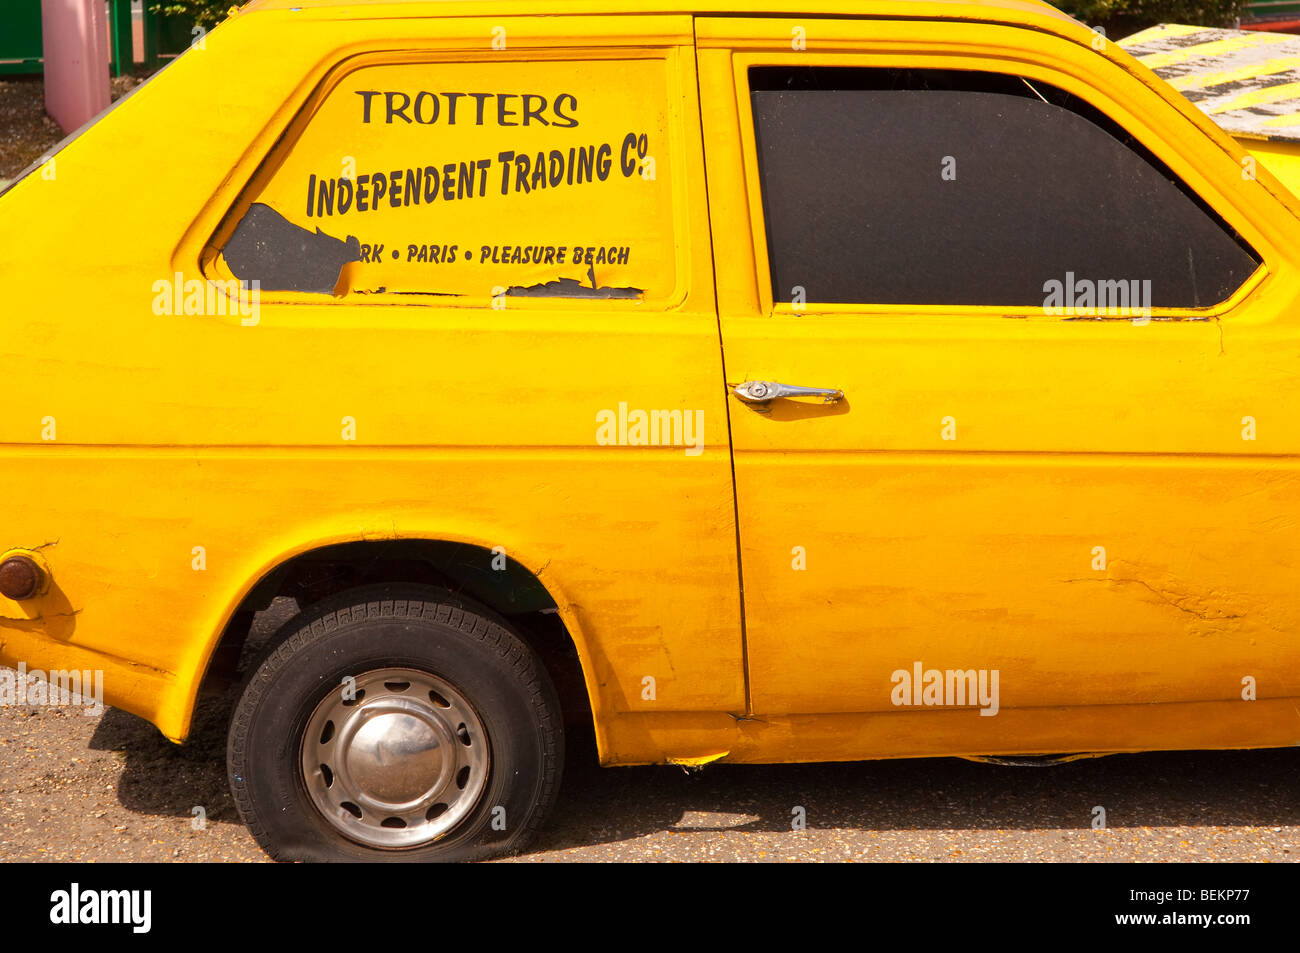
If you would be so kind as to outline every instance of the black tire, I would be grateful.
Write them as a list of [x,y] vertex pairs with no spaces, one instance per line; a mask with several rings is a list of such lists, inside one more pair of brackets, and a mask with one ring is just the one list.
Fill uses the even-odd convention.
[[[349,590],[306,609],[285,624],[244,685],[229,727],[227,758],[231,790],[239,812],[260,846],[274,859],[288,861],[462,861],[519,851],[541,824],[557,797],[563,761],[563,721],[555,691],[541,661],[501,618],[485,608],[441,590],[411,585],[382,585]],[[477,715],[490,747],[490,763],[473,789],[482,792],[453,827],[430,842],[399,848],[371,846],[343,833],[344,818],[331,822],[319,805],[321,781],[312,782],[302,759],[315,757],[303,737],[314,712],[338,710],[332,697],[346,677],[396,668],[426,673],[454,687]]]

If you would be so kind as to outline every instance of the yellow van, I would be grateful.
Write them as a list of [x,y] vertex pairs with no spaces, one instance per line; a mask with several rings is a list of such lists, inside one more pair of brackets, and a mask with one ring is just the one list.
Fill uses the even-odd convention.
[[1101,35],[1037,2],[821,2],[815,11],[767,0],[736,6],[554,0],[520,3],[255,0],[0,197],[6,388],[0,423],[0,662],[102,673],[105,699],[183,742],[200,689],[233,677],[253,613],[286,596],[301,608],[247,670],[229,733],[229,776],[239,809],[263,847],[278,859],[462,859],[520,849],[558,793],[565,723],[592,723],[603,764],[774,762],[1284,746],[1300,744],[1300,208],[1287,186],[1169,85]]

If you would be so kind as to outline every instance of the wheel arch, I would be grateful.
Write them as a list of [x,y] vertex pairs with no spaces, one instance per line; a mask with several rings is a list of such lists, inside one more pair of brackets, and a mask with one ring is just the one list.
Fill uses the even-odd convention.
[[160,713],[159,727],[168,738],[179,742],[187,738],[201,693],[224,691],[234,681],[254,615],[282,596],[297,598],[299,610],[333,594],[375,582],[428,584],[469,598],[505,617],[523,640],[538,653],[560,694],[566,722],[591,725],[598,705],[592,653],[577,615],[578,606],[568,598],[549,561],[521,547],[451,534],[424,534],[378,538],[371,536],[335,536],[308,540],[267,560],[250,573],[244,586],[232,595],[180,677],[177,692]]

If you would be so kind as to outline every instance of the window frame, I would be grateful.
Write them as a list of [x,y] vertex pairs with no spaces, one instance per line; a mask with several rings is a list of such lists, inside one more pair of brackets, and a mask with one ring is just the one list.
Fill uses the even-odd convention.
[[[1154,127],[1085,78],[1040,64],[1018,49],[997,58],[988,54],[901,48],[887,53],[846,49],[812,52],[732,50],[732,70],[741,136],[741,153],[751,226],[759,316],[803,319],[816,314],[837,315],[1011,317],[1055,322],[1065,320],[1130,321],[1132,315],[1060,316],[1047,314],[1042,306],[850,303],[805,302],[801,308],[775,298],[750,82],[750,69],[758,67],[911,69],[997,73],[1052,85],[1087,102],[1143,145],[1252,247],[1261,264],[1226,300],[1204,308],[1152,308],[1151,320],[1209,321],[1241,307],[1274,275],[1278,252],[1247,215],[1227,200],[1212,176],[1172,145]],[[1160,100],[1156,91],[1142,87],[1144,93]],[[1104,60],[1108,67],[1119,70],[1117,65]]]
[[[211,223],[195,234],[199,274],[206,280],[223,283],[238,279],[220,264],[222,250],[246,212],[276,173],[310,122],[316,110],[351,73],[375,66],[424,64],[432,66],[460,63],[498,63],[507,68],[540,61],[595,61],[654,60],[663,65],[670,166],[676,173],[669,179],[674,277],[672,292],[656,298],[508,296],[509,311],[605,311],[611,308],[642,312],[667,313],[681,310],[692,297],[695,252],[691,242],[692,196],[686,180],[695,166],[685,122],[699,122],[687,112],[689,101],[683,86],[684,59],[689,59],[690,73],[695,76],[693,49],[686,55],[678,44],[653,42],[631,48],[612,42],[608,45],[518,46],[507,51],[440,49],[418,46],[341,51],[318,79],[308,80],[306,94],[288,110],[288,116],[254,160],[241,183],[213,198],[222,203]],[[358,307],[478,310],[494,308],[492,295],[430,295],[421,292],[363,293],[338,296],[326,293],[273,290],[259,292],[260,305],[309,305],[329,307]],[[257,142],[250,144],[250,151],[258,149]]]

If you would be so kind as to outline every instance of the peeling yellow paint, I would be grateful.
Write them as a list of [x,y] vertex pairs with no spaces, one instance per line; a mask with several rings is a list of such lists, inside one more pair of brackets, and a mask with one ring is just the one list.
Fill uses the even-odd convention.
[[725,758],[729,754],[728,750],[702,756],[688,757],[675,757],[667,759],[669,763],[675,765],[687,768],[701,768],[706,765]]

